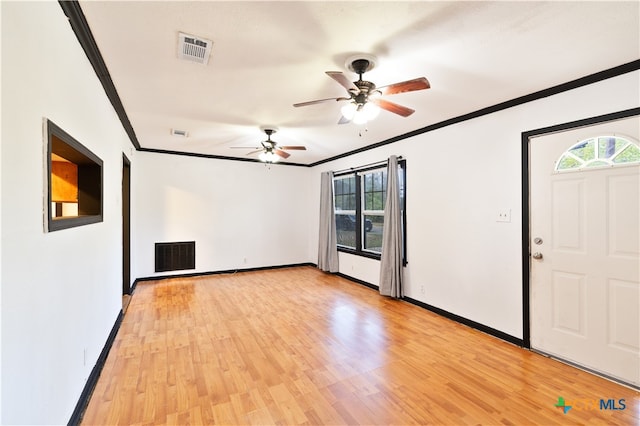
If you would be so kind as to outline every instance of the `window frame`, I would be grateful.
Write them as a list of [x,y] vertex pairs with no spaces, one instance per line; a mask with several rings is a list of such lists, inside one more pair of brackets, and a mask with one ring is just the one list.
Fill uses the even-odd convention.
[[[364,175],[365,175],[377,170],[385,169],[387,165],[379,164],[366,167],[354,168],[341,172],[334,173],[334,189],[335,187],[335,180],[351,176],[355,176],[356,194],[356,208],[353,213],[355,217],[356,248],[337,244],[338,251],[368,258],[381,260],[381,253],[365,249],[363,240],[364,236],[363,227],[364,218],[368,213],[364,209],[365,204],[364,199]],[[406,159],[399,159],[398,166],[402,171],[402,184],[404,195],[401,200],[403,239],[403,266],[407,266],[407,229],[406,222],[407,178]],[[350,214],[352,210],[346,211],[345,209],[344,214]],[[337,212],[334,207],[334,217]],[[334,194],[334,204],[335,202],[335,192]],[[386,186],[384,190],[386,193]]]
[[[103,222],[104,198],[104,174],[103,161],[87,148],[50,120],[46,120],[46,180],[47,188],[45,200],[46,206],[44,210],[46,215],[45,223],[46,227],[45,232],[51,232],[96,223]],[[99,204],[89,209],[96,213],[81,214],[77,216],[61,217],[54,217],[52,190],[52,155],[60,153],[54,152],[54,143],[58,143],[56,139],[66,145],[65,148],[72,158],[67,158],[63,155],[60,156],[74,163],[88,168],[90,174],[94,175],[89,186],[89,194],[95,198],[90,204]],[[79,189],[86,189],[85,182],[81,183],[81,176],[79,171],[78,182]],[[78,203],[80,211],[80,198]]]

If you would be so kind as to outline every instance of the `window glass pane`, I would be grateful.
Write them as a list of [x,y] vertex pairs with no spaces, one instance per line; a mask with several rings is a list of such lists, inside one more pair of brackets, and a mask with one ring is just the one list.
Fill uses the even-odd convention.
[[383,180],[381,172],[377,172],[372,174],[373,176],[373,190],[376,191],[382,191],[382,180]]
[[363,200],[364,198],[364,210],[384,210],[384,206],[386,197],[386,170],[379,170],[364,175],[365,184]]
[[579,161],[572,157],[567,155],[564,155],[559,163],[557,167],[557,170],[563,170],[570,169],[578,167],[580,167],[581,163]]
[[617,164],[623,163],[636,162],[640,162],[640,148],[633,144],[629,144],[624,150],[613,159],[613,162]]
[[347,177],[334,179],[334,197],[335,209],[336,211],[343,210],[355,210],[356,206],[355,180],[355,176],[352,175]]
[[[401,206],[405,206],[404,196],[405,198],[404,177],[404,169],[399,167],[398,170],[399,176],[399,180],[400,192],[399,190],[400,196],[400,200]],[[386,177],[385,179],[385,188],[386,186]]]
[[355,176],[352,176],[347,179],[349,197],[348,200],[348,206],[349,210],[355,210],[356,208],[356,185]]
[[382,249],[382,235],[384,224],[384,216],[374,215],[364,215],[364,229],[363,248],[366,250],[381,253]]
[[336,212],[335,217],[336,222],[337,242],[338,245],[349,247],[355,249],[356,247],[356,224],[355,215],[349,214],[340,214]]
[[619,147],[620,147],[616,138],[614,137],[603,137],[599,138],[598,145],[598,158],[604,159],[612,157]]
[[572,148],[570,152],[580,159],[587,161],[595,158],[595,143],[594,139],[590,139],[582,142]]

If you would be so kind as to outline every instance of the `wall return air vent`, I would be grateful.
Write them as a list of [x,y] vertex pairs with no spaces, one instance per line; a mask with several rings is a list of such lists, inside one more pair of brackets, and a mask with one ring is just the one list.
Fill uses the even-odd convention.
[[178,37],[178,58],[195,62],[205,65],[207,65],[213,43],[212,41],[195,36],[179,32]]

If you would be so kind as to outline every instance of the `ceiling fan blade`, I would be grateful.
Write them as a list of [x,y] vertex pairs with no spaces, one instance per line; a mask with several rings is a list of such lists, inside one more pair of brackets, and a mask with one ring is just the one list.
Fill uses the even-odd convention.
[[279,146],[276,148],[280,149],[285,150],[306,150],[306,147],[304,146]]
[[350,98],[339,97],[337,98],[330,98],[311,101],[304,102],[293,104],[294,107],[299,107],[317,104],[326,102],[331,101],[338,101],[347,100]]
[[277,155],[285,159],[289,157],[291,155],[287,153],[286,152],[281,150],[282,149],[275,148],[273,152]]
[[252,149],[256,150],[259,149],[263,149],[259,147],[244,147],[236,146],[234,147],[229,147],[232,149]]
[[393,113],[400,115],[404,117],[407,117],[416,111],[412,109],[383,99],[378,98],[372,99],[371,98],[368,100],[381,108]]
[[261,152],[264,150],[262,149],[258,149],[256,150],[255,150],[246,154],[247,155],[251,155],[256,153]]
[[400,93],[413,91],[426,89],[430,88],[430,84],[425,77],[421,77],[415,79],[397,83],[382,87],[378,88],[382,95],[391,95]]
[[341,72],[331,71],[327,71],[326,74],[328,75],[345,88],[349,92],[355,91],[355,93],[359,93],[360,89]]

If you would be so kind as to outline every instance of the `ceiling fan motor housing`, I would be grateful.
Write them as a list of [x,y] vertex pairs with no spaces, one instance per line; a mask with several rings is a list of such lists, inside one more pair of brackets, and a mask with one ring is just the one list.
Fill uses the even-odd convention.
[[354,83],[359,89],[359,93],[353,95],[353,98],[357,104],[364,104],[367,100],[369,95],[370,95],[375,91],[376,87],[374,83],[368,81],[360,80]]
[[365,73],[365,72],[369,70],[371,64],[369,60],[367,59],[354,59],[356,60],[352,61],[351,67],[353,71],[360,75]]
[[362,74],[371,69],[373,64],[367,59],[359,58],[352,61],[350,68],[359,75],[359,79],[353,83],[358,87],[359,91],[358,93],[351,92],[353,100],[360,106],[364,105],[367,102],[369,95],[375,91],[376,87],[374,83],[362,79]]
[[375,68],[377,63],[377,59],[374,55],[366,53],[359,53],[351,56],[346,59],[345,66],[350,70],[358,74],[362,74]]

